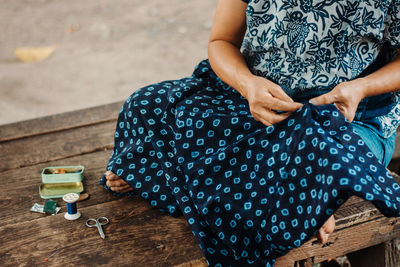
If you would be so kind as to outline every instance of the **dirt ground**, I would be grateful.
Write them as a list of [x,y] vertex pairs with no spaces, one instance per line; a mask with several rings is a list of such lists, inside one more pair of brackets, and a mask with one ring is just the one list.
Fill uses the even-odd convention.
[[[207,43],[217,0],[149,0],[145,1],[133,0],[2,0],[0,11],[0,25],[1,29],[0,48],[0,124],[8,123],[117,101],[126,99],[134,90],[151,83],[189,76],[197,63],[207,57]],[[56,49],[50,57],[40,62],[25,63],[17,60],[13,52],[17,47],[34,47],[56,45]]]

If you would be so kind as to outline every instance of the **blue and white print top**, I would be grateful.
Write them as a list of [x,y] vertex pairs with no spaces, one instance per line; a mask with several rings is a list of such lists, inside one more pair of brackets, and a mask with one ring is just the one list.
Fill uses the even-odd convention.
[[[338,84],[367,74],[379,68],[383,64],[376,59],[380,56],[390,61],[396,55],[395,49],[400,47],[400,0],[300,0],[278,0],[274,1],[258,0],[244,0],[248,5],[246,12],[247,18],[247,30],[242,47],[243,54],[251,71],[255,74],[266,78],[280,85],[285,92],[295,99],[307,99],[328,92]],[[387,137],[395,132],[400,122],[400,92],[387,94],[384,108],[375,113],[374,118],[382,135]],[[370,104],[370,108],[374,109],[376,105]],[[376,103],[383,102],[379,99]]]

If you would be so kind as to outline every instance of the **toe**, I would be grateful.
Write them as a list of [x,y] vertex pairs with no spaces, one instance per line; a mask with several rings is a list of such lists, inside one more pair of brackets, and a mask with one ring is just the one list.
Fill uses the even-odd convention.
[[106,174],[106,179],[109,180],[116,180],[121,179],[121,178],[112,172],[111,171],[107,171]]
[[334,231],[335,227],[335,220],[333,214],[324,224],[319,230],[317,233],[317,238],[320,242],[320,243],[324,244],[328,241],[329,235],[330,234]]
[[333,214],[325,223],[322,227],[327,234],[329,234],[333,232],[335,228],[335,220]]
[[119,192],[122,193],[127,192],[132,190],[132,189],[129,185],[126,185],[122,186],[110,187],[111,190],[115,192]]
[[327,234],[322,228],[318,231],[317,236],[317,238],[321,244],[325,244],[328,240],[329,236],[328,232]]
[[106,183],[107,186],[110,187],[119,187],[123,184],[121,184],[121,179],[117,180],[108,180]]
[[122,189],[118,192],[124,193],[132,191],[134,189],[130,186],[128,185],[126,186]]
[[114,174],[110,171],[107,171],[105,174],[106,179],[109,180],[111,175]]
[[112,191],[116,192],[120,192],[122,193],[127,192],[133,190],[124,180],[112,172],[111,171],[107,171],[105,174],[107,180],[106,182],[106,186],[110,188]]

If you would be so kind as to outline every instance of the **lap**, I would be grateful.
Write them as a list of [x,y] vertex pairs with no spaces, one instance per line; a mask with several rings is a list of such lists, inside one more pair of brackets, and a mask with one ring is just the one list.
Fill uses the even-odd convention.
[[[267,127],[252,118],[245,100],[240,94],[217,79],[206,65],[197,69],[197,75],[177,81],[170,81],[141,89],[128,100],[121,111],[117,127],[114,152],[107,167],[126,181],[139,194],[153,205],[172,214],[184,213],[207,258],[213,263],[239,259],[245,263],[248,257],[260,261],[271,260],[308,240],[350,195],[356,195],[372,201],[384,214],[393,216],[395,210],[390,208],[393,202],[386,201],[378,189],[392,192],[390,177],[363,143],[379,144],[380,139],[369,137],[373,133],[362,125],[355,126],[357,132],[365,141],[355,134],[334,106],[316,107],[308,104],[281,123]],[[381,151],[373,151],[378,155],[383,155]]]

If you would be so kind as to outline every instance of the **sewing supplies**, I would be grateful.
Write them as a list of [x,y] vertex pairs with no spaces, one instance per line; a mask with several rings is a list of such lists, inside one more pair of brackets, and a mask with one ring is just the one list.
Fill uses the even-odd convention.
[[85,200],[89,198],[89,194],[87,193],[82,193],[84,194],[80,194],[79,199],[75,202],[79,202]]
[[51,255],[46,258],[45,259],[46,262],[49,261],[49,258],[56,254],[59,250],[60,249],[55,250],[52,254],[49,254]]
[[46,199],[45,201],[43,210],[46,214],[50,214],[51,215],[55,213],[55,210],[57,206],[57,202],[51,199]]
[[41,197],[45,199],[54,198],[60,198],[64,195],[68,193],[80,193],[84,190],[82,181],[84,174],[84,166],[59,166],[57,167],[47,167],[43,169],[41,175],[42,179],[42,183],[39,187],[39,193]]
[[88,219],[86,222],[86,226],[89,227],[97,227],[101,238],[105,239],[105,235],[102,229],[102,226],[107,224],[109,223],[109,219],[106,217],[100,217],[96,219]]
[[63,183],[81,181],[83,177],[84,170],[84,166],[61,166],[57,167],[47,167],[43,169],[41,174],[43,183]]
[[68,193],[63,196],[63,199],[66,203],[67,201],[67,211],[64,215],[65,219],[70,220],[75,220],[79,218],[80,218],[81,214],[79,211],[77,211],[76,201],[79,199],[79,195],[75,193]]
[[[44,210],[44,206],[46,205],[37,204],[39,203],[33,203],[35,204],[31,207],[30,211],[35,212],[41,213],[43,214],[47,213]],[[56,215],[61,209],[61,207],[56,207],[53,213],[50,214],[52,215]]]

